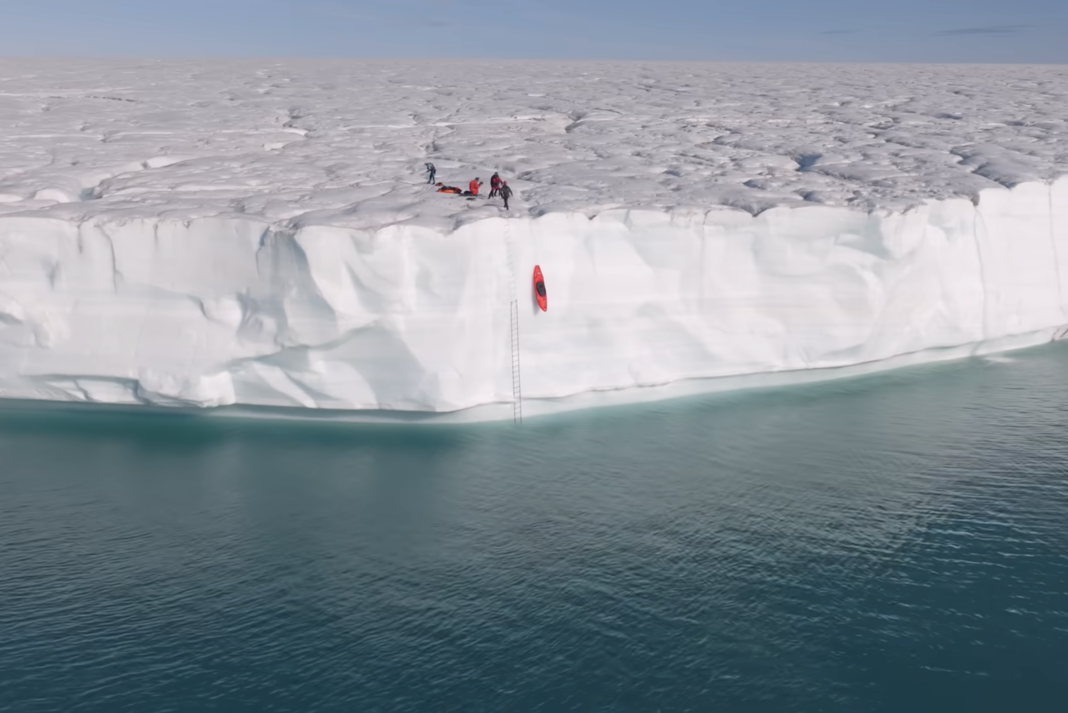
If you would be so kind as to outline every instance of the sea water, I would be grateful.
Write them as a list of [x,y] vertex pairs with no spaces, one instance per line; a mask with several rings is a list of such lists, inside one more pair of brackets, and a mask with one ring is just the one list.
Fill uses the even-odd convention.
[[392,427],[227,420],[191,416],[6,408],[0,412],[0,710],[9,712],[342,711],[405,713],[776,711],[1064,711],[1068,695],[1068,347],[1054,345],[1001,357],[977,359],[807,387],[729,394],[531,419],[522,425]]

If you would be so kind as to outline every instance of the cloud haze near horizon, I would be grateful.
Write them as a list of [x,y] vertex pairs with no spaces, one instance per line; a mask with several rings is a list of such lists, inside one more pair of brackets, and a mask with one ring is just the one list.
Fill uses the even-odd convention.
[[3,55],[106,56],[445,58],[502,58],[668,60],[960,62],[1011,62],[1068,63],[1068,3],[1058,0],[1022,0],[1009,4],[994,0],[899,0],[895,4],[842,0],[748,3],[707,0],[616,1],[520,0],[391,0],[385,3],[362,0],[185,0],[181,2],[145,2],[141,0],[32,0],[9,8],[0,29]]

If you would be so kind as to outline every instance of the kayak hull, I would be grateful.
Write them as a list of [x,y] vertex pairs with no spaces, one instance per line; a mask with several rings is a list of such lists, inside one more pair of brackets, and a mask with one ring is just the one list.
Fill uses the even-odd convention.
[[533,273],[533,288],[535,298],[539,307],[543,312],[547,311],[547,294],[543,274],[539,265],[535,265]]

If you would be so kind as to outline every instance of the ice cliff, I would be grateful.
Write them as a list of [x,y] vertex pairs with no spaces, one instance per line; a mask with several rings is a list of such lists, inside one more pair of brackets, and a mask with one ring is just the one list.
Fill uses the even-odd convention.
[[[0,96],[0,397],[164,406],[242,406],[337,410],[376,417],[450,413],[462,418],[511,418],[513,397],[512,302],[517,301],[523,403],[527,414],[604,400],[636,400],[743,383],[784,382],[1041,343],[1068,334],[1068,203],[1065,68],[786,68],[704,65],[544,65],[517,80],[515,67],[471,79],[467,65],[108,63],[89,66],[7,61]],[[499,169],[518,191],[509,214],[495,202],[438,195],[419,182],[423,160],[436,162],[441,180],[457,185]],[[537,311],[529,283],[535,263],[545,270],[550,311]]]

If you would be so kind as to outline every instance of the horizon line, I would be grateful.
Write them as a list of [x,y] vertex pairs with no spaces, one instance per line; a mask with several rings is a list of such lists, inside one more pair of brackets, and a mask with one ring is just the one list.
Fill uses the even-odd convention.
[[744,59],[675,59],[649,58],[497,57],[493,58],[454,56],[429,57],[413,56],[374,56],[330,55],[322,56],[212,55],[142,55],[126,54],[110,55],[18,54],[0,54],[0,61],[19,60],[112,61],[142,61],[161,62],[178,61],[337,62],[368,62],[379,63],[402,62],[425,63],[440,62],[475,63],[588,63],[639,64],[644,63],[667,64],[832,65],[874,65],[897,66],[907,65],[950,66],[1068,66],[1068,62],[1020,61],[1005,61],[857,60],[846,61],[834,60]]

